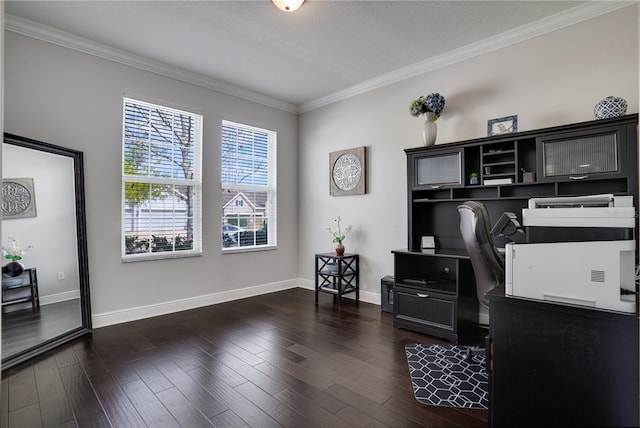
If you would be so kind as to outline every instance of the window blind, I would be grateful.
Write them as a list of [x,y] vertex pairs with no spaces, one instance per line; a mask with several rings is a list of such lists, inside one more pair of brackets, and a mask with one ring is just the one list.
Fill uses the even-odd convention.
[[275,246],[277,238],[277,208],[276,163],[276,132],[224,120],[222,124],[221,159],[221,177],[223,194],[222,219],[222,248],[226,250],[235,249],[248,249]]
[[202,116],[125,97],[123,110],[122,231],[122,253],[125,260],[174,257],[201,253],[201,172]]

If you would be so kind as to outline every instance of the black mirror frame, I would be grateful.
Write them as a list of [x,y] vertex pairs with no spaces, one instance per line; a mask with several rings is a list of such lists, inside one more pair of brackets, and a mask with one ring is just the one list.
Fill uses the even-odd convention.
[[67,157],[72,159],[74,164],[75,201],[77,240],[79,284],[80,288],[80,299],[82,319],[82,325],[54,338],[47,340],[40,344],[2,359],[2,371],[6,370],[56,347],[92,331],[90,297],[86,226],[84,178],[83,152],[11,134],[4,133],[4,143]]

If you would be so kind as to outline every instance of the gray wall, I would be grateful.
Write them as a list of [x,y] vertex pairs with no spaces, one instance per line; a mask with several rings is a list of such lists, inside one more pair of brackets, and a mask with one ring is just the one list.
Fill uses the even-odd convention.
[[[330,251],[333,246],[326,229],[339,214],[346,224],[354,224],[354,233],[344,241],[347,251],[361,253],[363,299],[373,301],[379,300],[380,278],[393,272],[392,249],[406,248],[407,243],[406,158],[403,149],[421,146],[422,119],[409,116],[409,102],[422,95],[438,91],[446,97],[446,106],[441,118],[437,120],[439,144],[487,136],[487,120],[518,114],[518,129],[522,131],[595,119],[592,110],[598,101],[610,95],[624,97],[629,103],[628,113],[638,113],[638,5],[629,7],[454,64],[302,114],[300,118],[300,169],[299,230],[299,274],[302,286],[313,287],[313,266],[309,261],[317,251]],[[364,145],[369,147],[369,193],[361,196],[330,197],[328,163],[330,152]]]
[[[89,263],[92,309],[96,326],[214,302],[283,287],[295,286],[297,275],[297,116],[289,113],[101,59],[10,32],[5,32],[5,131],[11,133],[83,151],[85,156],[85,170]],[[136,97],[203,114],[203,257],[122,264],[120,250],[122,102],[123,95]],[[220,122],[222,117],[278,131],[278,250],[223,255],[220,248],[221,206],[220,173]]]

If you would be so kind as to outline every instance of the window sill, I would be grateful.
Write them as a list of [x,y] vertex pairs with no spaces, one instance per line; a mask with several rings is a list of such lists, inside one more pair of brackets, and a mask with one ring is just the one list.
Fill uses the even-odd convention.
[[164,252],[147,254],[135,255],[130,255],[121,257],[121,263],[139,262],[159,260],[172,259],[194,257],[201,257],[203,252],[185,251],[183,252]]
[[274,245],[264,245],[266,246],[252,247],[244,247],[222,248],[222,254],[241,253],[250,252],[263,251],[276,250],[278,246]]

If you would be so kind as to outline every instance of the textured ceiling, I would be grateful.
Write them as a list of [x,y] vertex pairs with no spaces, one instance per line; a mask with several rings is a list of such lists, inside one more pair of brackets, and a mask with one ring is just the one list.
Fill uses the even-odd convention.
[[8,23],[15,17],[41,24],[156,62],[241,88],[298,106],[336,93],[375,78],[449,52],[584,5],[575,1],[342,1],[307,0],[298,11],[291,13],[280,12],[269,0],[247,1],[70,1],[5,1],[5,10]]

